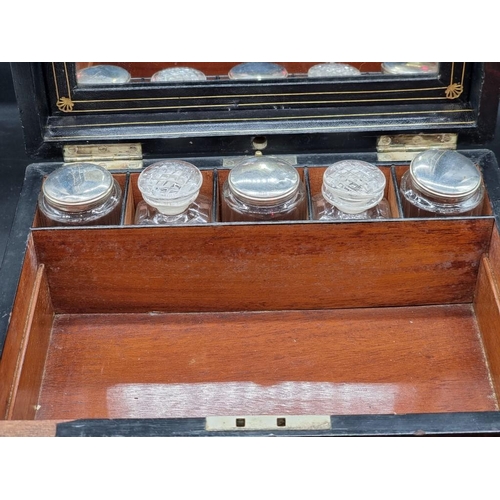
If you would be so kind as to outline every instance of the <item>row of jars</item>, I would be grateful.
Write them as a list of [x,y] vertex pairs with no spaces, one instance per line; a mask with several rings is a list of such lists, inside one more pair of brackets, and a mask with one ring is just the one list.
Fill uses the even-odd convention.
[[[130,82],[132,76],[126,69],[115,65],[94,65],[77,71],[77,81],[81,85],[124,84]],[[289,76],[288,72],[284,66],[270,62],[250,62],[238,64],[229,70],[228,77],[233,80],[250,80],[283,79]],[[381,64],[382,73],[397,75],[436,74],[438,70],[438,63],[432,62],[389,62]],[[150,80],[154,82],[205,81],[208,77],[201,71],[191,67],[183,67],[179,66],[163,69],[153,74]],[[360,70],[354,66],[344,63],[330,63],[317,64],[309,68],[307,75],[309,78],[342,77],[357,76],[362,74]]]
[[[221,222],[306,220],[308,216],[308,200],[305,186],[297,168],[283,159],[263,155],[259,153],[246,159],[230,170],[221,190]],[[399,191],[405,217],[436,217],[481,215],[483,206],[484,188],[480,172],[470,159],[455,151],[431,149],[416,156],[400,181]],[[60,166],[45,179],[39,199],[39,208],[46,225],[107,225],[118,224],[120,219],[122,194],[118,181],[105,169],[91,162]],[[212,199],[200,193],[204,176],[195,165],[181,160],[164,160],[148,166],[139,174],[137,186],[143,198],[136,206],[134,224],[141,225],[202,224],[212,222]],[[339,161],[326,168],[323,175],[321,191],[311,198],[311,219],[321,221],[379,219],[392,218],[391,209],[386,196],[386,177],[380,168],[368,162],[353,159]]]

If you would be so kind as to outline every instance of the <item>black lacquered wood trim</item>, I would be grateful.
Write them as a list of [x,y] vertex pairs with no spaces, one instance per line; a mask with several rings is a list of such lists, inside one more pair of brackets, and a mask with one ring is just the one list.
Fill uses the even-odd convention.
[[111,436],[134,437],[160,437],[189,436],[234,437],[281,436],[285,437],[300,436],[416,436],[500,435],[500,412],[472,412],[464,413],[415,414],[397,415],[363,415],[331,416],[331,429],[323,430],[229,431],[206,431],[204,418],[167,419],[145,419],[79,420],[57,424],[56,437],[107,437]]

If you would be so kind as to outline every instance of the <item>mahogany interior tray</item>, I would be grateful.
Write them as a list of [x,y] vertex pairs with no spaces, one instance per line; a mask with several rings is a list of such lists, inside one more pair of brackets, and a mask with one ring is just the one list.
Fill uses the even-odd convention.
[[[497,277],[500,272],[500,238],[487,203],[483,216],[445,219],[403,219],[393,182],[400,179],[404,166],[387,172],[393,220],[332,223],[300,222],[221,224],[179,227],[130,227],[134,204],[138,202],[135,173],[120,177],[126,195],[121,227],[66,228],[32,228],[0,368],[0,415],[7,420],[64,420],[88,418],[198,417],[224,415],[312,415],[387,414],[498,411],[500,380],[499,299]],[[317,188],[320,170],[309,169],[305,174],[309,192]],[[207,172],[216,197],[223,174]]]

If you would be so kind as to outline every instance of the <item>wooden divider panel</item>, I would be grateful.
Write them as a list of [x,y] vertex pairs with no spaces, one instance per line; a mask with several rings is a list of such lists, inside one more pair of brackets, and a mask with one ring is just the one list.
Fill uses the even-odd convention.
[[41,262],[45,264],[55,312],[72,313],[165,311],[169,312],[307,309],[411,305],[472,302],[480,258],[487,249],[493,221],[488,218],[474,219],[336,223],[223,224],[191,227],[152,227],[107,229],[37,230],[33,235]]

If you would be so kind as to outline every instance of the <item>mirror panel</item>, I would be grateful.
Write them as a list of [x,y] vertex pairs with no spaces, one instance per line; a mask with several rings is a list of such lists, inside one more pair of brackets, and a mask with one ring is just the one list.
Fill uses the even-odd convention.
[[245,63],[233,62],[75,62],[76,81],[78,86],[136,84],[194,82],[214,82],[228,80],[250,80],[254,81],[288,79],[326,79],[358,76],[362,78],[375,75],[397,75],[401,77],[409,77],[436,76],[439,71],[439,63],[423,62],[346,62],[332,63],[310,62]]

